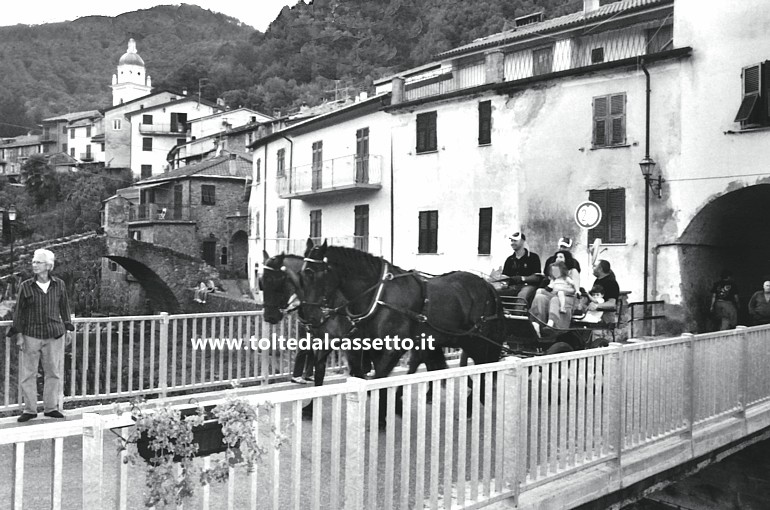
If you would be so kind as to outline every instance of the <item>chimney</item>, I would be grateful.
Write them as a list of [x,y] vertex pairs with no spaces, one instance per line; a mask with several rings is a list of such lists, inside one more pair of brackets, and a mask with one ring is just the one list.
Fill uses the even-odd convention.
[[368,93],[365,91],[361,91],[363,92],[360,92],[358,97],[359,99],[359,101],[364,101],[368,99]]
[[392,91],[391,104],[396,104],[400,103],[404,101],[405,83],[404,78],[398,77],[394,77],[392,80]]
[[600,0],[583,0],[583,15],[587,14],[596,10],[600,7],[599,2],[600,4]]
[[233,153],[230,153],[229,156],[228,162],[228,166],[229,174],[234,176],[237,175],[237,155]]

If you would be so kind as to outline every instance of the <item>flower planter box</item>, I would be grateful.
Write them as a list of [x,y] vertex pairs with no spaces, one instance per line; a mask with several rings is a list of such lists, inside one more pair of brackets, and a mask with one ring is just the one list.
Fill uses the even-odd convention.
[[[201,457],[223,452],[227,450],[222,431],[222,426],[211,413],[212,407],[204,407],[206,418],[211,418],[204,421],[202,425],[193,427],[193,442],[198,445],[198,450],[195,455]],[[145,431],[143,432],[137,442],[138,453],[144,460],[148,462],[155,457],[156,452],[150,448],[150,439]],[[197,409],[186,409],[181,412],[183,418],[184,417],[196,414]],[[178,462],[182,460],[180,456],[175,456],[173,461]]]

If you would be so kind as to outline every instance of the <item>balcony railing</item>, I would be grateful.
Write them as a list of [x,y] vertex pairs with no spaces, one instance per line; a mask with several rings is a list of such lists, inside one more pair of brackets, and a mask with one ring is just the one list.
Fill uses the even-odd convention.
[[[329,245],[352,247],[372,254],[378,256],[382,256],[382,238],[373,236],[339,236],[337,237],[330,237],[312,238],[315,243],[322,243],[325,239]],[[276,254],[285,253],[297,255],[303,255],[306,247],[307,238],[264,238],[264,248],[271,256]]]
[[[576,69],[606,62],[611,62],[658,52],[673,49],[673,36],[670,24],[664,26],[661,22],[661,26],[651,27],[645,24],[592,34],[579,38],[557,40],[550,44],[512,51],[504,48],[504,82],[510,82],[561,71]],[[479,61],[458,66],[428,75],[419,75],[406,80],[405,85],[405,100],[409,101],[443,94],[486,84],[487,80],[484,57]]]
[[83,161],[93,161],[94,158],[93,153],[87,152],[85,153],[80,153],[80,160]]
[[322,161],[320,165],[308,165],[292,168],[288,176],[280,177],[277,182],[277,192],[281,198],[299,198],[318,195],[324,193],[336,193],[360,189],[380,189],[382,176],[382,157],[377,155],[370,155],[362,157],[351,155]]
[[191,220],[190,210],[189,206],[178,206],[150,203],[152,204],[140,204],[131,207],[129,215],[129,221],[187,221]]
[[156,134],[160,135],[165,134],[174,135],[185,134],[188,128],[187,124],[181,123],[176,124],[139,124],[139,132],[143,134]]

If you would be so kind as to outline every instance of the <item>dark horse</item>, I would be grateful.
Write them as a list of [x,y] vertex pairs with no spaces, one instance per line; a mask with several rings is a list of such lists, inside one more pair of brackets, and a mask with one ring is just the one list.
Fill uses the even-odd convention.
[[[260,286],[263,292],[264,318],[269,324],[277,324],[283,319],[284,313],[290,305],[292,295],[296,295],[299,300],[301,293],[298,274],[303,264],[303,258],[295,255],[283,254],[272,257],[263,251],[264,260],[263,265],[263,275],[260,280]],[[351,325],[347,317],[340,316],[331,317],[321,328],[311,328],[311,333],[315,336],[322,336],[326,332],[331,336],[341,336],[347,334],[350,330]],[[321,386],[324,380],[326,368],[326,361],[331,351],[314,351],[314,386]],[[300,327],[299,336],[304,337],[306,333],[306,324],[300,320]]]
[[[311,324],[322,322],[336,293],[340,292],[347,302],[342,309],[356,325],[360,336],[374,338],[395,337],[421,339],[423,334],[434,338],[436,348],[451,347],[460,348],[478,364],[498,361],[501,353],[503,336],[502,306],[494,289],[489,283],[472,273],[457,271],[428,279],[416,271],[405,271],[383,259],[352,248],[329,246],[325,243],[308,250],[300,276],[304,296],[300,306],[302,313]],[[375,377],[384,377],[390,374],[404,351],[388,351],[375,361]]]
[[[298,275],[303,263],[303,258],[295,255],[283,254],[271,257],[263,251],[264,259],[264,272],[259,284],[263,291],[264,312],[265,320],[274,325],[282,320],[284,313],[288,308],[293,294],[301,301],[302,293]],[[309,324],[300,317],[301,327],[307,327],[314,336],[321,337],[326,333],[331,337],[344,337],[353,333],[353,324],[345,313],[327,313],[322,321],[313,325]],[[442,350],[432,352],[418,353],[410,359],[409,373],[414,373],[422,362],[430,370],[442,369],[447,367]],[[363,377],[370,363],[370,358],[381,356],[384,351],[370,351],[365,356],[363,352],[345,352],[353,376]],[[314,351],[314,382],[316,386],[322,385],[325,376],[326,360],[331,351]],[[338,293],[331,301],[331,306],[339,306],[342,302],[342,296]],[[310,242],[308,250],[313,246]]]

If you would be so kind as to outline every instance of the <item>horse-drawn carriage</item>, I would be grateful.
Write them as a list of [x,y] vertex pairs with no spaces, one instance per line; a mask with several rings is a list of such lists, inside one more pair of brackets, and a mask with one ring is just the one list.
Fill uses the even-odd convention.
[[528,312],[528,303],[522,298],[514,296],[501,296],[504,317],[505,331],[505,340],[510,351],[517,355],[531,356],[535,355],[552,354],[607,346],[609,342],[608,337],[614,340],[617,328],[623,313],[623,305],[626,293],[620,297],[616,310],[608,310],[610,314],[614,313],[617,318],[614,322],[589,322],[581,320],[582,316],[574,316],[569,328],[563,329],[553,328],[541,323],[539,333],[534,323],[539,321]]

